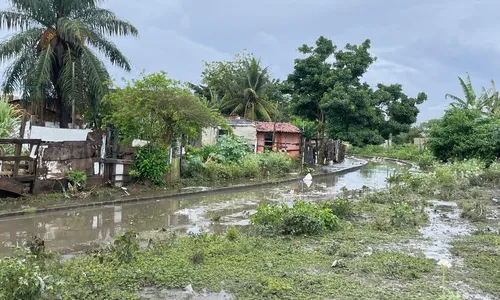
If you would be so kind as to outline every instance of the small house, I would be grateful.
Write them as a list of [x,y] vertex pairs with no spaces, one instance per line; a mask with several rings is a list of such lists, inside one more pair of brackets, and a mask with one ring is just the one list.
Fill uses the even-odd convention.
[[286,152],[291,156],[296,157],[300,155],[301,135],[300,129],[292,124],[287,122],[255,122],[257,134],[257,152],[261,153],[265,151],[273,151]]
[[[247,145],[256,152],[257,144],[257,135],[256,126],[253,122],[238,116],[231,116],[227,117],[227,121],[228,125],[232,128],[235,136],[242,137],[247,141]],[[208,145],[216,143],[218,137],[227,133],[222,128],[218,127],[219,128],[203,128],[201,136],[201,146]]]

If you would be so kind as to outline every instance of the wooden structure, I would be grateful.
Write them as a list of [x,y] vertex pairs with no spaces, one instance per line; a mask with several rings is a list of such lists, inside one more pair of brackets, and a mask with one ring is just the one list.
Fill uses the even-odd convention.
[[257,134],[257,152],[261,153],[265,151],[271,151],[284,152],[291,156],[296,157],[300,155],[301,145],[301,132],[299,128],[290,123],[282,122],[255,122]]
[[[29,183],[29,192],[32,193],[34,188],[35,181],[37,177],[38,153],[41,142],[41,139],[0,139],[1,154],[0,159],[0,168],[1,172],[0,183],[0,190],[5,194],[15,194],[19,196],[22,192],[21,184]],[[6,153],[9,147],[14,147],[14,155],[7,155]],[[23,145],[28,145],[28,153],[22,153],[22,149]]]
[[133,163],[133,156],[135,153],[135,147],[130,147],[120,146],[119,139],[119,130],[108,128],[106,136],[106,145],[104,159],[104,181],[120,187],[125,183],[130,182],[130,168]]

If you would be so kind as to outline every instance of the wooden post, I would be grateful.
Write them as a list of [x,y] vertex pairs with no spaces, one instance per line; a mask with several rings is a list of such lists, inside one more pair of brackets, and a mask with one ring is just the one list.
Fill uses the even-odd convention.
[[[26,124],[27,113],[25,109],[23,109],[22,112],[22,116],[21,120],[19,138],[24,140],[24,136]],[[15,148],[15,156],[20,156],[23,144],[21,143],[16,143]],[[19,160],[16,160],[14,164],[13,177],[17,177],[19,169]]]

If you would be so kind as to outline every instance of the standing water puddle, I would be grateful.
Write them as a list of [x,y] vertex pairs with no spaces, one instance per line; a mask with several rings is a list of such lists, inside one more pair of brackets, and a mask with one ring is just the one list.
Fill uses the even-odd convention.
[[[230,225],[247,225],[249,216],[259,204],[267,202],[302,200],[317,200],[328,199],[341,192],[342,188],[359,189],[365,186],[371,188],[386,188],[386,177],[408,168],[394,163],[370,163],[364,167],[348,173],[327,175],[314,179],[310,186],[300,181],[268,187],[261,187],[250,190],[202,195],[194,195],[171,199],[141,202],[92,208],[84,208],[63,212],[44,213],[28,216],[22,216],[0,219],[0,256],[12,254],[12,246],[21,245],[31,236],[36,235],[45,240],[45,244],[48,249],[66,252],[80,251],[92,244],[100,245],[111,241],[114,236],[131,229],[140,232],[163,228],[167,230],[174,230],[181,233],[207,231],[220,232]],[[341,165],[330,166],[332,170],[350,165],[360,165],[360,160],[349,160]]]
[[433,206],[426,208],[426,211],[429,216],[429,225],[420,229],[420,231],[426,241],[419,243],[419,246],[425,255],[429,258],[438,260],[445,259],[450,261],[452,260],[452,256],[450,252],[450,244],[454,238],[460,235],[464,235],[470,232],[469,226],[460,219],[460,210],[455,202],[449,202],[434,200],[432,202]]

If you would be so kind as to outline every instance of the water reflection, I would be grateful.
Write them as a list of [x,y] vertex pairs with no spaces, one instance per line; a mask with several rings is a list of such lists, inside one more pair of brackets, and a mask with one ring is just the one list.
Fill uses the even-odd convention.
[[139,232],[162,228],[183,233],[205,231],[219,232],[229,225],[244,225],[248,223],[248,218],[260,203],[273,201],[314,200],[327,199],[340,192],[343,187],[350,189],[359,189],[365,186],[376,188],[386,187],[385,179],[390,175],[405,167],[390,163],[371,163],[360,170],[340,175],[329,175],[314,180],[310,186],[301,181],[282,185],[232,193],[213,194],[208,196],[187,196],[181,199],[169,199],[94,208],[86,208],[65,212],[58,212],[0,219],[0,255],[12,254],[12,246],[21,245],[33,234],[45,239],[47,248],[69,252],[83,249],[92,243],[102,244],[111,242],[113,237],[129,229],[133,229]]

